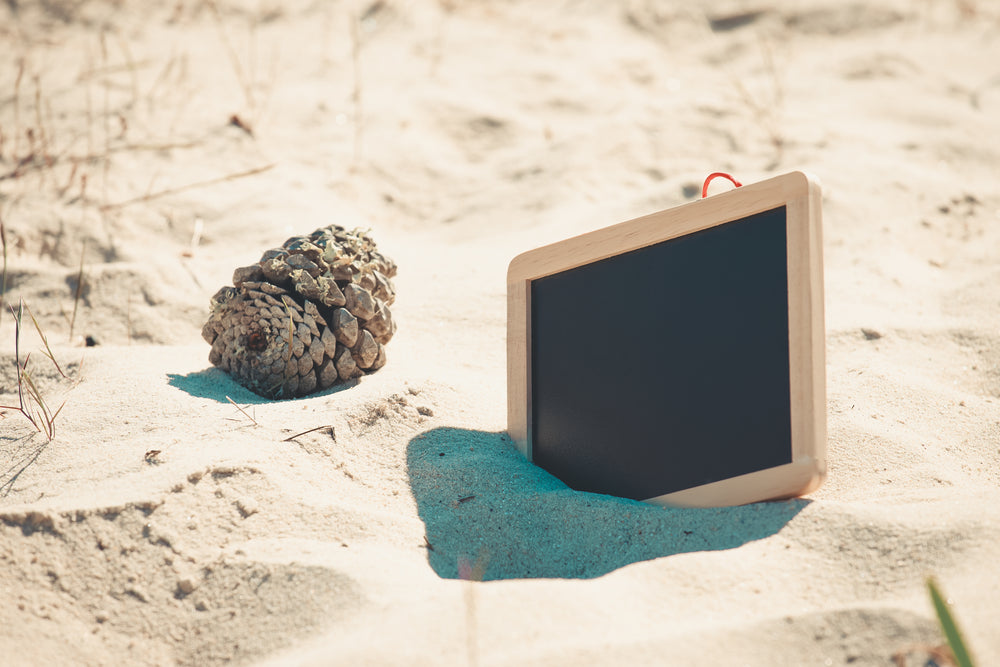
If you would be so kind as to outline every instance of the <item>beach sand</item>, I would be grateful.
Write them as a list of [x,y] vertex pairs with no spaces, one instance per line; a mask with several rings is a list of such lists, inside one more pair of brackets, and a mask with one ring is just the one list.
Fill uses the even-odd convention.
[[[944,643],[924,583],[932,575],[944,590],[981,666],[1000,663],[1000,70],[1000,10],[975,0],[844,4],[835,0],[693,3],[648,0],[287,2],[8,2],[0,13],[0,214],[6,238],[5,311],[0,322],[0,404],[17,405],[13,306],[24,298],[68,378],[57,373],[26,314],[19,350],[52,410],[62,405],[51,442],[11,408],[0,414],[0,654],[5,665],[554,665],[920,665]],[[669,509],[574,490],[522,459],[506,435],[505,274],[508,261],[523,250],[689,201],[710,171],[730,171],[746,184],[797,168],[814,173],[824,186],[829,478],[808,498],[713,510]],[[393,311],[400,325],[385,368],[349,386],[291,401],[263,401],[211,365],[200,332],[212,294],[267,248],[330,223],[366,228],[399,267]],[[622,312],[617,335],[647,344]]]

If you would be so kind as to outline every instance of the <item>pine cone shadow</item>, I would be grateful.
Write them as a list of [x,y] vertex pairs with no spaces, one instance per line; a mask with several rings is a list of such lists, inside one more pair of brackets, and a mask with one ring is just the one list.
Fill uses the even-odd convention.
[[[168,374],[168,384],[181,390],[195,397],[211,399],[223,403],[228,403],[230,398],[239,404],[259,404],[282,400],[296,400],[294,399],[268,399],[253,392],[238,383],[224,371],[214,367],[186,374]],[[303,398],[312,398],[336,393],[354,387],[359,383],[359,379],[354,379],[311,394]]]
[[811,502],[803,499],[722,508],[702,509],[666,508],[617,497],[574,491],[552,475],[523,459],[506,434],[451,428],[437,428],[411,439],[407,452],[408,472],[419,515],[425,524],[429,566],[442,578],[479,578],[486,580],[529,578],[594,578],[633,563],[689,552],[731,549],[775,534]]

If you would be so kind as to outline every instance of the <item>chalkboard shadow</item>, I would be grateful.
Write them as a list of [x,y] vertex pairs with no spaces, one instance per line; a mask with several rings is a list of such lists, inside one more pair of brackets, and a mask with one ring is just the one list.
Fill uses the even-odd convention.
[[776,534],[810,502],[799,499],[726,508],[698,509],[665,508],[617,497],[574,491],[550,474],[523,459],[506,434],[453,428],[438,428],[414,437],[408,444],[406,464],[419,515],[425,523],[429,566],[442,578],[480,578],[484,580],[531,578],[595,578],[629,564],[683,553],[730,549]]
[[[269,399],[259,396],[235,381],[227,373],[217,368],[213,367],[204,370],[185,374],[167,374],[169,385],[177,388],[195,397],[211,399],[223,403],[228,403],[230,398],[234,401],[241,404],[259,404],[288,399]],[[318,396],[336,393],[352,387],[358,384],[358,378],[339,384],[327,389],[301,398],[313,398]]]

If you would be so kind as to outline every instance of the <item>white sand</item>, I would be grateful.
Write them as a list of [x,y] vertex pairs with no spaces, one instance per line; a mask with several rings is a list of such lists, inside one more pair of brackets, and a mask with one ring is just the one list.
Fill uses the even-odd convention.
[[[990,2],[937,0],[849,5],[831,0],[716,3],[708,14],[681,2],[314,2],[170,3],[20,2],[0,7],[0,211],[8,241],[8,303],[25,298],[73,380],[59,379],[31,331],[21,340],[43,391],[61,411],[51,443],[11,409],[0,415],[0,654],[7,665],[222,664],[505,664],[892,665],[897,653],[916,666],[942,641],[923,583],[932,574],[948,594],[981,666],[1000,662],[1000,201],[1000,15]],[[672,510],[573,491],[520,457],[505,436],[505,268],[515,253],[681,202],[718,168],[749,182],[796,168],[814,172],[824,184],[830,474],[826,485],[806,499],[719,510]],[[349,388],[286,402],[264,402],[209,365],[200,332],[211,294],[268,247],[333,222],[367,228],[399,266],[396,334],[384,369]],[[0,320],[0,404],[16,401],[12,318]],[[84,289],[70,339],[76,277],[85,246]],[[349,17],[361,17],[355,59]],[[257,175],[203,183],[273,164]],[[621,335],[642,339],[621,313]],[[226,124],[235,113],[255,135]],[[245,405],[256,425],[225,400]]]

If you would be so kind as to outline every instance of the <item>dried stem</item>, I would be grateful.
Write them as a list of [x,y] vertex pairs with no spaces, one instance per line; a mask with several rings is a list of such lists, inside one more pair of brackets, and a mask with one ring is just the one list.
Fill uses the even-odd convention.
[[83,274],[84,260],[86,252],[86,238],[82,245],[80,265],[77,277],[72,316],[71,315],[69,337],[72,342],[79,302],[82,294],[83,282]]
[[766,75],[769,91],[762,91],[760,96],[754,95],[739,78],[734,78],[733,82],[741,101],[751,112],[755,120],[765,133],[774,151],[774,157],[768,168],[772,169],[778,166],[783,158],[786,141],[782,129],[781,116],[784,100],[784,92],[780,77],[775,64],[773,49],[770,43],[761,37],[760,45],[761,57]]
[[44,354],[53,364],[62,377],[68,379],[68,376],[63,371],[56,360],[52,352],[46,337],[42,331],[36,319],[33,314],[27,306],[23,306],[27,311],[38,334],[45,348]]
[[[34,104],[35,108],[35,122],[39,136],[40,146],[41,161],[43,165],[50,167],[54,164],[54,159],[50,152],[51,131],[47,131],[43,115],[43,108],[40,77],[36,74],[33,78],[35,90]],[[45,184],[45,172],[42,172],[42,183]],[[51,109],[50,111],[50,121],[51,119]]]
[[362,86],[361,61],[361,43],[358,17],[352,14],[350,18],[350,32],[352,47],[353,79],[354,84],[352,98],[354,109],[354,167],[360,166],[362,155],[363,123]]
[[119,35],[119,46],[125,58],[126,64],[125,66],[131,77],[131,87],[132,99],[129,108],[133,110],[137,109],[139,98],[138,63],[134,59],[126,41]]
[[2,246],[2,256],[3,260],[2,273],[2,277],[0,277],[0,323],[2,323],[3,309],[5,303],[7,287],[7,243],[5,227],[2,216],[0,213],[0,246]]
[[202,140],[197,140],[157,143],[138,143],[121,145],[116,147],[108,147],[104,152],[89,152],[85,154],[68,155],[68,149],[64,149],[61,153],[49,156],[48,161],[37,161],[32,154],[19,160],[15,168],[7,172],[0,174],[0,181],[17,178],[30,172],[56,166],[67,162],[76,167],[81,164],[86,164],[98,161],[107,161],[110,156],[119,152],[142,151],[158,151],[193,148],[202,145]]
[[260,425],[255,419],[240,406],[236,403],[228,396],[226,396],[227,401],[235,407],[256,426],[259,427]]
[[322,429],[329,428],[332,436],[336,440],[332,425],[321,425],[296,434],[282,440],[282,442],[289,442],[303,435],[317,431]]
[[13,99],[14,113],[14,144],[13,155],[15,162],[19,160],[19,144],[21,131],[20,120],[20,87],[25,68],[25,61],[22,56],[18,62],[18,72],[15,79]]
[[221,41],[226,51],[238,80],[243,90],[249,110],[252,116],[255,110],[255,103],[251,81],[247,78],[235,49],[228,37],[223,25],[222,18],[215,0],[207,0],[207,4],[212,14]]
[[[0,409],[18,410],[37,431],[44,433],[48,440],[52,440],[54,436],[54,425],[56,419],[65,405],[65,401],[54,412],[50,410],[36,384],[27,370],[30,354],[26,356],[24,364],[20,363],[20,337],[24,306],[23,301],[19,301],[19,305],[16,312],[12,306],[8,306],[15,322],[15,361],[17,370],[18,396],[19,402],[18,406],[0,406]],[[55,363],[55,359],[50,350],[46,339],[38,326],[37,322],[29,310],[29,314],[46,347],[46,356]],[[57,370],[66,377],[57,363]]]
[[[108,187],[110,164],[110,131],[109,127],[110,111],[110,82],[105,78],[103,82],[103,114],[102,114],[104,138],[104,144],[103,148],[105,156],[102,165],[103,170],[102,177],[102,203],[107,206],[108,200]],[[105,32],[100,32],[101,66],[103,68],[107,67],[108,55]]]
[[102,205],[99,209],[104,212],[125,207],[137,203],[149,201],[190,190],[213,185],[254,175],[267,171],[275,167],[275,162],[260,167],[216,178],[158,191],[120,202]]

